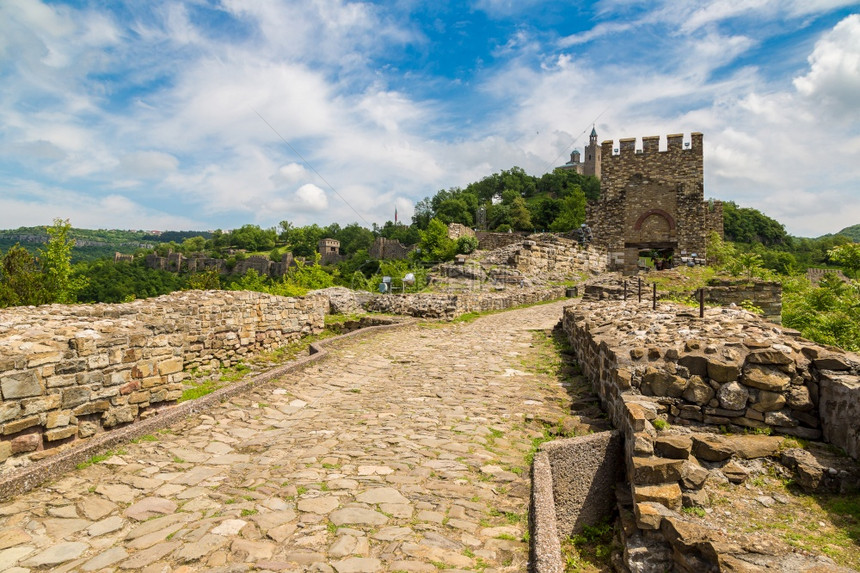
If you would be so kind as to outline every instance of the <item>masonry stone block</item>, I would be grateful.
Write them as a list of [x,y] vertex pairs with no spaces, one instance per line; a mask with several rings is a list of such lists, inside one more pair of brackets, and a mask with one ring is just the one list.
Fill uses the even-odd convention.
[[4,400],[9,400],[41,395],[44,391],[37,372],[31,370],[23,372],[4,373],[0,382],[0,389]]

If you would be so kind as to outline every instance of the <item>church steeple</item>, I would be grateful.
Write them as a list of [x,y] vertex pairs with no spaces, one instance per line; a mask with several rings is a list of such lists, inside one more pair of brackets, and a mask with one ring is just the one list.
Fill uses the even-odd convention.
[[601,174],[601,154],[602,149],[597,140],[598,138],[595,125],[593,127],[589,139],[589,143],[585,148],[585,159],[583,169],[583,174],[595,176],[599,179]]

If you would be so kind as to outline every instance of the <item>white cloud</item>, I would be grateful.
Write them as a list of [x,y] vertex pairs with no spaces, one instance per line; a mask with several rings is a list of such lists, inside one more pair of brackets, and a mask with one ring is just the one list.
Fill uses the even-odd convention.
[[830,32],[817,42],[814,50],[809,59],[810,69],[808,73],[795,79],[794,84],[799,93],[836,115],[847,114],[856,118],[860,116],[860,15],[854,14],[844,19]]
[[325,192],[320,188],[313,184],[305,184],[297,189],[295,193],[297,201],[296,209],[303,211],[321,212],[327,210],[329,205],[328,200]]

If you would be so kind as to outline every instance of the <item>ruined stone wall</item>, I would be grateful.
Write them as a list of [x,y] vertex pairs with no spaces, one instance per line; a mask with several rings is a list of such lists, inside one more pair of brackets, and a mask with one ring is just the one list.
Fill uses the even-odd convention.
[[401,260],[406,259],[409,254],[415,247],[414,245],[408,246],[402,244],[399,240],[391,239],[387,239],[383,237],[377,237],[369,250],[369,256],[374,259],[388,259]]
[[565,297],[565,287],[559,287],[524,289],[514,289],[498,292],[481,292],[457,294],[441,294],[427,293],[388,295],[377,295],[366,304],[365,308],[370,311],[418,317],[452,319],[466,313],[494,310],[502,310],[526,304],[556,300]]
[[0,310],[0,461],[12,455],[36,452],[36,458],[46,449],[119,425],[135,421],[153,406],[172,403],[181,396],[185,368],[234,364],[247,353],[275,348],[322,329],[328,300],[323,297],[287,298],[252,292],[210,291],[186,291],[125,304],[55,305]]
[[[857,459],[860,455],[860,432],[855,421],[860,413],[860,357],[820,346],[799,337],[796,331],[775,327],[752,314],[738,309],[707,309],[704,320],[680,305],[662,304],[652,311],[648,302],[585,301],[565,309],[563,323],[583,371],[591,380],[614,424],[624,434],[627,478],[631,488],[635,521],[630,530],[625,526],[627,567],[635,568],[646,558],[658,571],[676,566],[681,570],[703,570],[723,562],[720,533],[697,532],[702,550],[691,558],[702,560],[690,568],[690,552],[680,531],[690,529],[680,514],[683,496],[703,487],[708,474],[696,458],[721,465],[725,475],[745,470],[731,461],[733,456],[745,459],[777,455],[782,437],[742,434],[746,428],[811,439],[823,438]],[[686,426],[694,431],[686,435],[662,435],[652,423],[658,418],[675,426]],[[734,431],[737,435],[721,436],[718,427]],[[637,543],[649,550],[636,551]]]
[[724,306],[728,306],[732,304],[739,306],[746,302],[750,303],[764,311],[763,319],[779,324],[781,323],[782,298],[782,286],[779,282],[755,280],[751,283],[732,279],[712,279],[705,289],[705,302],[711,304],[718,304]]
[[523,242],[522,247],[512,252],[507,263],[525,275],[534,276],[570,276],[579,273],[598,273],[605,272],[607,268],[607,261],[606,252],[602,249],[590,246],[583,248],[577,242],[548,234],[533,236]]
[[467,226],[457,223],[450,223],[448,226],[448,237],[453,240],[457,240],[461,237],[475,237],[475,231]]
[[482,231],[476,233],[479,243],[478,249],[490,251],[505,247],[512,244],[523,240],[529,234],[524,232],[501,233],[497,233]]

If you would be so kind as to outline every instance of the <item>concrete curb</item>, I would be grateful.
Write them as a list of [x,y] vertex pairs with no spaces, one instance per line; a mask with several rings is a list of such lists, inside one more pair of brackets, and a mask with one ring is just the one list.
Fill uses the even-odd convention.
[[208,410],[215,405],[255,387],[264,385],[286,374],[303,368],[310,364],[323,360],[328,354],[326,347],[341,341],[368,336],[383,331],[414,325],[417,320],[407,320],[391,324],[367,327],[311,344],[307,355],[256,376],[246,381],[225,387],[200,398],[164,408],[144,420],[130,424],[122,428],[97,435],[81,444],[5,475],[0,476],[0,502],[28,491],[75,468],[79,464],[97,454],[175,423],[188,416]]
[[530,516],[531,541],[530,554],[530,571],[537,573],[560,573],[564,571],[564,565],[562,561],[560,541],[556,525],[556,515],[553,494],[553,476],[548,454],[542,450],[535,454],[532,467],[532,488]]

